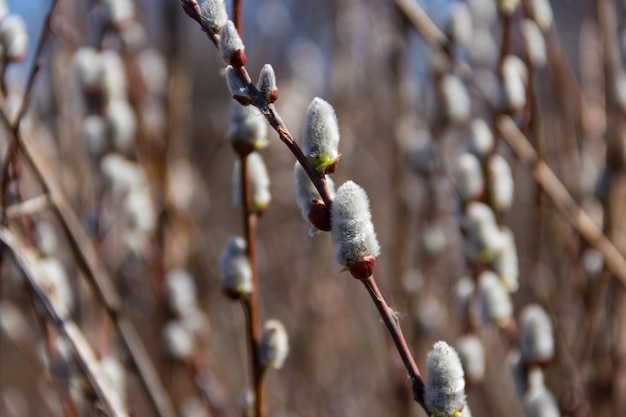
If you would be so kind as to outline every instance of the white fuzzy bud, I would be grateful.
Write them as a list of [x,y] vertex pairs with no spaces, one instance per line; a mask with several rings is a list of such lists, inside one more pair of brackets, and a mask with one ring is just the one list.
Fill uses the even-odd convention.
[[537,24],[542,31],[546,31],[552,26],[553,22],[553,12],[549,0],[530,0],[531,10],[531,16]]
[[371,218],[369,200],[364,189],[351,181],[347,181],[337,190],[331,211],[331,230],[337,261],[348,268],[370,256],[376,257],[380,252],[380,248]]
[[279,320],[272,319],[265,322],[263,331],[259,347],[261,366],[265,369],[271,368],[280,369],[288,355],[289,351],[289,340],[288,335],[284,326]]
[[466,48],[471,61],[482,66],[491,66],[496,62],[498,51],[498,45],[491,30],[488,26],[479,26],[474,28],[472,40],[470,44]]
[[148,234],[154,232],[157,226],[158,216],[151,196],[148,187],[144,187],[142,188],[132,188],[124,200],[124,208],[132,229]]
[[478,288],[478,300],[480,315],[483,321],[487,323],[492,323],[500,326],[504,326],[508,323],[513,311],[513,306],[509,294],[502,285],[497,275],[493,271],[486,270],[480,274]]
[[99,58],[101,66],[101,87],[105,95],[106,101],[110,102],[114,100],[122,100],[126,101],[127,97],[127,82],[124,64],[119,54],[112,50],[105,50],[99,54]]
[[124,368],[118,359],[112,356],[104,356],[100,361],[100,365],[104,379],[103,381],[109,390],[116,392],[119,398],[123,399],[126,398],[126,391],[127,385],[125,369]]
[[501,230],[501,246],[496,252],[493,261],[493,269],[498,275],[504,288],[509,292],[515,292],[519,286],[518,277],[519,279],[519,270],[517,252],[514,235],[510,229],[503,227]]
[[441,80],[440,85],[441,92],[444,102],[445,110],[447,118],[454,124],[462,124],[469,118],[471,111],[471,102],[469,94],[465,85],[459,77],[449,74],[445,74]]
[[490,198],[493,208],[498,211],[505,211],[509,210],[512,204],[514,195],[514,182],[510,166],[506,159],[499,154],[495,154],[490,157],[487,164],[490,193]]
[[103,3],[106,18],[108,22],[115,25],[123,23],[134,18],[135,13],[134,4],[132,0],[104,0]]
[[195,283],[191,275],[185,269],[173,269],[166,274],[165,281],[166,289],[170,306],[177,314],[181,316],[184,315],[186,311],[195,307],[197,303],[197,292]]
[[226,64],[238,67],[245,65],[245,52],[244,54],[245,47],[241,38],[233,22],[228,20],[222,29],[219,45],[219,47],[222,58]]
[[227,139],[235,146],[244,145],[253,149],[260,149],[267,146],[267,123],[264,117],[260,114],[256,108],[249,106],[243,106],[237,102],[232,102],[230,107],[229,116],[229,128],[226,135]]
[[103,157],[100,164],[100,169],[103,174],[112,187],[114,192],[124,193],[134,189],[140,188],[146,185],[146,179],[145,174],[141,167],[134,162],[128,160],[122,156],[115,153],[111,153]]
[[224,75],[225,75],[227,86],[232,97],[236,100],[243,105],[248,105],[252,100],[248,89],[248,85],[238,76],[237,71],[233,66],[230,65],[226,67]]
[[521,24],[521,30],[523,35],[526,48],[530,61],[535,68],[540,68],[546,65],[547,59],[546,42],[544,36],[535,21],[528,19],[524,19]]
[[277,87],[276,78],[273,68],[270,64],[265,64],[261,70],[257,87],[268,102],[272,103],[276,101],[278,97],[278,91]]
[[448,240],[444,227],[440,224],[430,224],[425,227],[421,237],[422,248],[427,256],[431,258],[435,258],[443,253],[447,246]]
[[507,55],[502,62],[502,98],[504,107],[509,110],[519,111],[526,105],[526,87],[528,79],[528,75],[526,67],[519,57],[512,55]]
[[466,256],[473,261],[488,262],[492,260],[495,254],[501,246],[502,237],[491,208],[484,203],[473,201],[467,205],[463,222],[463,226],[467,233],[465,244]]
[[170,355],[174,358],[183,361],[190,357],[193,353],[195,348],[195,341],[193,333],[181,323],[177,321],[170,321],[163,329],[163,338],[167,349]]
[[427,355],[427,377],[425,385],[425,394],[424,399],[427,408],[433,417],[449,417],[459,415],[465,405],[465,384],[463,368],[460,360],[455,350],[443,341],[438,341]]
[[525,362],[531,364],[544,364],[550,361],[554,354],[554,340],[552,324],[550,318],[543,308],[536,304],[530,304],[523,309],[520,315],[520,351]]
[[474,21],[477,26],[488,26],[493,23],[497,16],[497,12],[496,3],[492,0],[471,0],[468,2]]
[[27,55],[29,41],[27,29],[24,21],[21,16],[14,14],[10,14],[0,21],[0,42],[2,46],[5,59],[9,61],[18,61],[23,59]]
[[102,67],[99,53],[94,48],[85,46],[78,49],[75,53],[73,59],[73,66],[79,85],[82,89],[87,91],[101,88],[102,71]]
[[89,151],[93,155],[102,155],[107,149],[109,144],[107,136],[107,127],[103,118],[98,115],[91,115],[84,118],[82,122],[81,133],[81,137]]
[[107,105],[106,116],[107,128],[110,139],[115,148],[124,153],[131,152],[134,146],[137,127],[135,114],[129,103],[125,100],[114,99]]
[[[302,216],[306,221],[310,221],[310,212],[314,203],[322,200],[320,195],[312,182],[306,172],[298,162],[296,162],[294,168],[294,184],[296,201],[297,205],[301,212]],[[334,198],[335,194],[335,190],[334,183],[330,176],[326,175],[325,177],[327,189],[331,197]]]
[[461,2],[456,2],[453,7],[448,28],[449,37],[452,41],[461,45],[467,45],[472,42],[473,25],[471,12],[467,3]]
[[[260,154],[256,152],[252,152],[247,156],[248,176],[251,188],[252,208],[255,212],[261,213],[267,208],[271,201],[270,180],[265,164]],[[241,168],[240,161],[236,160],[234,165],[233,176],[233,191],[234,189],[233,200],[235,205],[241,204]]]
[[468,313],[468,308],[470,299],[474,293],[475,289],[475,284],[473,279],[467,276],[459,279],[455,285],[455,303],[456,309],[460,316],[465,317]]
[[462,364],[467,380],[473,383],[477,383],[483,380],[485,373],[485,354],[483,345],[479,338],[474,335],[466,335],[459,339],[456,344],[456,349]]
[[488,155],[492,152],[494,145],[494,138],[491,129],[483,119],[475,119],[471,122],[470,131],[468,138],[468,147],[470,152],[476,156],[482,161],[486,159]]
[[37,220],[35,227],[35,238],[36,244],[40,252],[47,255],[53,255],[57,250],[59,242],[56,231],[51,223],[45,220]]
[[463,202],[479,199],[484,190],[484,179],[482,169],[480,162],[476,156],[470,153],[464,153],[458,156],[455,176],[457,189]]
[[228,17],[224,0],[198,0],[201,12],[201,16],[202,26],[208,28],[214,33],[218,33],[226,23],[228,21]]
[[556,400],[546,387],[540,387],[542,388],[531,389],[526,396],[524,403],[527,417],[560,417],[561,415]]
[[339,158],[338,146],[340,137],[339,132],[339,128],[334,108],[326,101],[316,96],[312,101],[308,109],[304,125],[302,136],[302,148],[304,154],[311,162],[316,170],[321,173],[332,173]]
[[248,295],[253,291],[252,284],[252,273],[246,248],[247,248],[244,238],[232,236],[229,240],[219,260],[219,275],[223,292],[228,296],[235,299]]
[[583,253],[582,257],[582,261],[583,267],[588,277],[592,279],[597,278],[600,274],[604,265],[604,260],[602,256],[598,251],[594,249],[588,248]]

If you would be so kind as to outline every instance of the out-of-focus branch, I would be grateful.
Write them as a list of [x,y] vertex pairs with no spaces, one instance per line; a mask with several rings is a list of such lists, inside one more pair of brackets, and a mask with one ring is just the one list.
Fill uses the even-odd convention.
[[22,244],[14,234],[6,228],[1,228],[0,233],[0,240],[20,269],[33,293],[42,304],[56,327],[67,340],[76,356],[78,362],[81,366],[85,375],[94,391],[101,401],[109,416],[124,417],[129,415],[120,399],[115,392],[103,385],[104,377],[101,371],[99,363],[94,352],[83,334],[71,318],[66,308],[49,297],[47,292],[39,283],[37,277],[40,273],[35,253]]
[[507,116],[501,116],[496,121],[496,129],[515,154],[517,158],[529,168],[538,184],[555,205],[585,241],[602,255],[607,267],[618,279],[622,285],[626,287],[626,261],[621,253],[589,216],[577,203],[549,166],[539,158],[535,150],[530,143],[511,118]]

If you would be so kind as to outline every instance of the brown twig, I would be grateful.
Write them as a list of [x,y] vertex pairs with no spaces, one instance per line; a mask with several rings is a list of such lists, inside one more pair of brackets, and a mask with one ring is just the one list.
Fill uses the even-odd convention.
[[244,232],[248,257],[250,265],[252,278],[252,290],[249,296],[242,298],[242,305],[246,319],[246,330],[250,362],[250,370],[253,389],[255,396],[255,417],[263,417],[263,370],[261,366],[259,354],[259,346],[260,334],[258,304],[258,271],[256,265],[256,229],[258,218],[257,214],[253,208],[251,184],[249,176],[248,161],[248,155],[240,155],[240,169],[241,197],[243,205],[243,216]]
[[399,321],[394,311],[389,307],[379,289],[373,276],[371,276],[367,279],[361,280],[370,295],[386,327],[392,338],[398,352],[407,371],[412,384],[413,397],[422,407],[429,415],[429,413],[424,401],[424,383],[419,370],[412,355],[399,325]]
[[513,151],[518,159],[530,169],[537,182],[561,213],[588,244],[602,255],[608,268],[618,279],[622,285],[626,287],[626,261],[621,253],[589,216],[576,202],[560,180],[545,162],[538,157],[536,152],[528,140],[509,116],[500,116],[496,121],[496,127],[498,132]]

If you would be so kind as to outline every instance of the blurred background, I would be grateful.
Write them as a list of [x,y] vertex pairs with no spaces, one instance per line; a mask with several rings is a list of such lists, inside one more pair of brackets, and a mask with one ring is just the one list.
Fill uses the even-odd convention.
[[[475,279],[491,263],[468,260],[463,216],[467,202],[459,197],[458,157],[468,149],[474,120],[483,119],[492,132],[497,115],[511,115],[577,202],[623,254],[626,244],[623,223],[625,73],[620,62],[626,47],[623,3],[608,0],[545,2],[522,0],[511,14],[496,0],[440,1],[354,1],[242,0],[247,69],[253,80],[266,62],[275,69],[279,93],[276,108],[298,143],[310,100],[319,96],[334,105],[340,125],[342,158],[333,179],[336,185],[352,179],[367,191],[381,250],[375,277],[399,319],[419,368],[425,375],[427,351],[440,339],[454,346],[462,334],[476,334],[485,349],[485,377],[466,386],[468,402],[474,416],[532,416],[517,393],[509,362],[516,345],[501,327],[486,323],[459,307],[458,282],[463,276]],[[175,0],[128,0],[131,9],[112,16],[113,0],[58,0],[20,132],[39,153],[69,204],[59,210],[73,210],[97,250],[98,258],[113,283],[178,414],[186,416],[240,415],[239,404],[249,380],[244,316],[240,305],[222,295],[217,264],[229,236],[244,234],[241,208],[233,204],[232,176],[236,155],[226,137],[231,103],[219,51]],[[329,233],[312,236],[294,200],[292,155],[269,128],[269,146],[261,151],[270,176],[272,201],[257,227],[260,319],[280,319],[289,334],[290,353],[282,369],[266,373],[265,408],[271,416],[341,416],[426,415],[412,399],[407,374],[365,289],[336,263]],[[527,303],[541,304],[552,320],[555,358],[543,367],[543,378],[563,416],[615,416],[626,412],[626,319],[624,287],[603,264],[602,255],[580,236],[496,132],[494,152],[507,160],[514,186],[510,208],[496,213],[497,224],[509,227],[515,238],[519,288],[510,294],[515,318]],[[100,415],[99,406],[64,340],[24,284],[24,277],[9,256],[3,256],[0,290],[0,416],[73,415]],[[65,228],[52,202],[36,211],[2,220],[42,260],[54,259],[66,278],[42,280],[43,285],[63,301],[98,358],[115,358],[125,405],[133,416],[156,415],[122,342],[78,260],[74,234]],[[27,87],[51,0],[8,0],[9,12],[23,17],[28,35],[28,53],[18,62],[6,61],[3,111],[15,116]],[[11,129],[3,126],[3,208],[40,196],[46,189],[24,156],[10,157]],[[192,286],[193,321],[182,336],[171,336],[167,325],[192,321],[172,307],[173,273]],[[510,107],[502,61],[513,54],[525,65],[524,104]],[[406,4],[419,4],[449,42],[444,49],[425,41]],[[543,43],[543,60],[532,58],[521,23],[533,18]],[[108,75],[102,91],[93,86],[93,64],[100,61]],[[444,75],[456,76],[464,91],[445,88]],[[172,341],[191,337],[192,355]]]

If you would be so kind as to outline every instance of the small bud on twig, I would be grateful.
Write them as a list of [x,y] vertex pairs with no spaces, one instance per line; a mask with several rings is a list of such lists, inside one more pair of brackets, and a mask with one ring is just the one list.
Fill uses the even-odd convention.
[[470,153],[463,153],[458,157],[455,176],[457,189],[462,200],[465,202],[479,199],[484,190],[484,181],[482,169],[480,162],[476,156]]
[[9,61],[20,61],[26,56],[28,48],[28,34],[25,23],[21,16],[15,14],[11,14],[0,21],[0,42],[2,46],[5,59]]
[[[242,105],[245,106],[249,105],[252,101],[249,91],[248,86],[242,79],[237,72],[238,70],[233,67],[234,66],[229,65],[225,70],[225,76],[228,88],[230,92],[232,97]],[[245,68],[240,68],[239,71],[245,71]]]
[[328,173],[333,173],[339,160],[340,155],[338,151],[339,138],[339,128],[334,108],[327,102],[320,98],[316,97],[309,106],[303,130],[302,150],[317,171],[323,174]]
[[228,19],[222,30],[219,47],[222,58],[226,64],[232,65],[235,68],[240,68],[246,64],[246,56],[244,50],[245,48],[242,40],[233,22]]
[[261,70],[257,87],[260,91],[268,103],[274,103],[278,98],[278,91],[276,81],[276,77],[273,68],[270,64],[265,64]]
[[266,321],[260,343],[259,347],[260,353],[261,366],[265,369],[272,368],[277,369],[281,368],[289,352],[289,342],[288,335],[284,326],[279,320],[272,319],[267,321]]
[[[248,168],[248,178],[251,186],[252,210],[258,214],[262,214],[271,202],[270,179],[264,162],[260,154],[256,152],[252,152],[247,156]],[[234,192],[233,196],[234,204],[238,206],[241,202],[241,167],[240,162],[238,159],[235,163],[233,173],[233,188]]]
[[478,304],[479,302],[480,315],[484,322],[496,324],[498,326],[503,327],[507,325],[513,312],[513,306],[509,295],[494,272],[487,270],[480,274],[479,281]]
[[222,290],[229,298],[235,300],[248,295],[252,292],[252,272],[246,250],[246,243],[244,239],[240,237],[233,236],[229,240],[220,258],[218,267]]
[[267,137],[267,123],[264,117],[255,108],[247,107],[235,102],[231,102],[229,117],[229,128],[226,136],[240,156],[246,155],[251,152],[266,147],[268,142]]
[[483,345],[479,338],[474,335],[466,335],[459,339],[456,344],[456,349],[464,369],[466,380],[473,384],[481,382],[483,380],[485,373],[485,354]]
[[547,364],[552,358],[554,354],[554,339],[552,325],[550,318],[542,307],[536,304],[530,304],[523,309],[520,315],[520,348],[524,361],[529,364]]
[[368,198],[364,189],[351,181],[346,181],[337,191],[331,210],[331,231],[336,254],[336,258],[339,263],[349,268],[353,276],[358,279],[366,279],[372,276],[376,257],[380,253],[380,248],[371,218]]
[[[301,212],[304,219],[310,221],[313,226],[318,229],[324,231],[331,231],[330,216],[330,212],[322,200],[319,193],[305,171],[297,161],[294,168],[294,179],[296,202]],[[325,176],[326,184],[331,197],[334,197],[335,192],[334,187],[334,183],[329,176]]]

